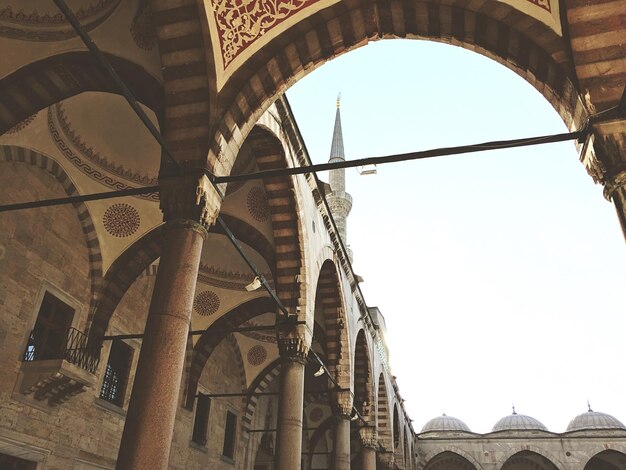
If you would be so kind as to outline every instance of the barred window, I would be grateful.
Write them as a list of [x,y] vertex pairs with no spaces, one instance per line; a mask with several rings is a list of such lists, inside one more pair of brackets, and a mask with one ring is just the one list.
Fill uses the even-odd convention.
[[205,446],[207,442],[207,434],[211,400],[208,396],[200,393],[197,398],[196,411],[192,436],[192,441],[200,445]]
[[234,457],[235,446],[236,438],[236,430],[237,416],[233,413],[231,411],[227,411],[226,415],[225,432],[223,450],[222,455],[229,458],[233,459]]
[[133,348],[121,341],[113,341],[107,363],[100,393],[100,398],[122,407],[124,402],[124,398],[128,381],[133,354]]

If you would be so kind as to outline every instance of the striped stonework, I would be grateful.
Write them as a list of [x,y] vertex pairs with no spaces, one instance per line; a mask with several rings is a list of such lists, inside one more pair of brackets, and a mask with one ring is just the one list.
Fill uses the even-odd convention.
[[246,302],[236,307],[223,315],[210,326],[206,331],[198,340],[195,345],[187,376],[186,405],[188,409],[193,409],[193,401],[197,391],[198,382],[202,374],[204,368],[212,352],[227,334],[223,333],[214,333],[215,330],[229,329],[238,327],[247,321],[259,315],[276,311],[276,305],[272,298],[266,297],[261,297]]
[[[254,419],[254,415],[259,399],[258,393],[267,392],[269,388],[280,375],[280,367],[281,359],[279,358],[272,362],[261,371],[249,387],[247,392],[252,394],[247,397],[244,415],[242,419],[242,423],[245,430],[250,430]],[[247,431],[245,434],[248,435]]]
[[321,311],[324,319],[326,338],[327,362],[328,369],[342,388],[350,388],[350,365],[347,327],[344,304],[340,289],[339,279],[335,265],[332,260],[327,260],[322,266],[318,280],[315,301],[315,310]]
[[371,364],[369,357],[370,357],[365,335],[365,330],[361,329],[357,336],[355,351],[354,368],[354,405],[364,417],[369,418],[372,411],[376,410],[373,402],[374,398],[374,389]]
[[89,335],[93,340],[107,331],[110,320],[117,306],[127,291],[138,277],[150,267],[154,261],[160,257],[163,238],[163,226],[159,226],[138,239],[119,256],[110,267],[104,277],[98,301],[94,309],[90,312],[89,325]]
[[393,424],[390,415],[390,411],[385,379],[383,374],[381,373],[378,380],[377,409],[376,415],[377,419],[377,425],[379,441],[380,445],[389,451],[393,451],[392,424]]
[[248,61],[246,66],[221,92],[223,102],[230,104],[223,118],[224,124],[215,137],[214,148],[229,148],[241,146],[241,135],[245,136],[262,113],[276,97],[297,79],[340,54],[365,44],[370,40],[393,37],[427,39],[461,46],[487,56],[516,72],[542,93],[560,114],[568,125],[579,124],[584,120],[582,104],[575,86],[576,81],[567,41],[542,23],[501,2],[490,0],[473,1],[457,0],[443,3],[403,0],[380,0],[372,3],[358,0],[350,3],[341,2],[301,22],[278,37]]
[[[101,67],[89,52],[69,52],[50,57],[30,64],[16,71],[0,80],[0,135],[30,116],[41,110],[72,96],[88,91],[119,93],[118,89],[103,73]],[[162,114],[162,85],[140,66],[121,58],[108,55],[110,62],[137,99],[152,110],[159,118]]]
[[[298,280],[304,277],[303,249],[302,236],[295,197],[292,177],[284,176],[263,179],[265,190],[270,211],[273,232],[275,256],[275,283],[277,295],[289,312],[295,313],[296,308],[304,297],[305,284]],[[255,127],[248,137],[248,141],[260,171],[287,167],[285,155],[281,144],[276,137],[263,129]]]
[[208,78],[204,32],[207,28],[202,22],[197,2],[193,0],[151,0],[150,7],[152,12],[151,19],[157,33],[164,87],[164,116],[163,125],[164,135],[169,147],[179,162],[190,162],[204,166],[209,147],[211,118],[210,101],[211,91]]
[[[91,217],[85,204],[81,202],[72,204],[76,211],[85,239],[88,250],[88,255],[90,270],[91,292],[91,299],[89,311],[93,311],[98,302],[102,277],[102,255],[96,231]],[[65,171],[58,162],[47,156],[29,149],[13,146],[0,146],[0,161],[25,163],[43,169],[55,177],[62,186],[68,196],[78,195],[78,191]]]

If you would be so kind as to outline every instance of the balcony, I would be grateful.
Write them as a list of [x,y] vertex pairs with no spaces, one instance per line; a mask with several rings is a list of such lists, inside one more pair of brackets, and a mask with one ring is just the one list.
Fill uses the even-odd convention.
[[24,355],[21,370],[22,378],[20,386],[20,392],[27,395],[32,394],[37,401],[47,401],[49,406],[56,406],[66,401],[73,396],[95,386],[97,379],[95,374],[98,366],[100,353],[100,344],[92,345],[88,343],[88,338],[85,334],[71,327],[64,330],[32,330]]

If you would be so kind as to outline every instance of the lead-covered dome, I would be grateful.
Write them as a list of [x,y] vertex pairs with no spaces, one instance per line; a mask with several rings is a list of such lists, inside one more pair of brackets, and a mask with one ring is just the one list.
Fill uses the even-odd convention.
[[444,413],[443,415],[430,420],[424,426],[421,431],[422,433],[434,431],[471,432],[468,426],[460,419],[448,416]]
[[492,432],[511,430],[537,430],[548,431],[544,424],[532,417],[522,414],[518,414],[514,411],[511,415],[506,416],[500,419],[493,427]]
[[590,409],[586,412],[577,416],[571,420],[567,428],[566,432],[582,430],[605,429],[626,429],[623,423],[616,418],[605,413],[594,411]]

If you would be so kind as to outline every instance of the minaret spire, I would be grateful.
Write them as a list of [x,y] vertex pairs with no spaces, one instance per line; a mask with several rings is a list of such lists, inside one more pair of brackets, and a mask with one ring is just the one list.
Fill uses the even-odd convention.
[[[345,168],[329,170],[329,174],[331,193],[327,198],[332,213],[344,244],[347,244],[347,236],[346,232],[347,218],[350,212],[352,205],[352,198],[345,190]],[[342,130],[341,122],[340,103],[341,96],[339,93],[336,103],[336,113],[330,153],[329,163],[345,161],[345,157]]]

